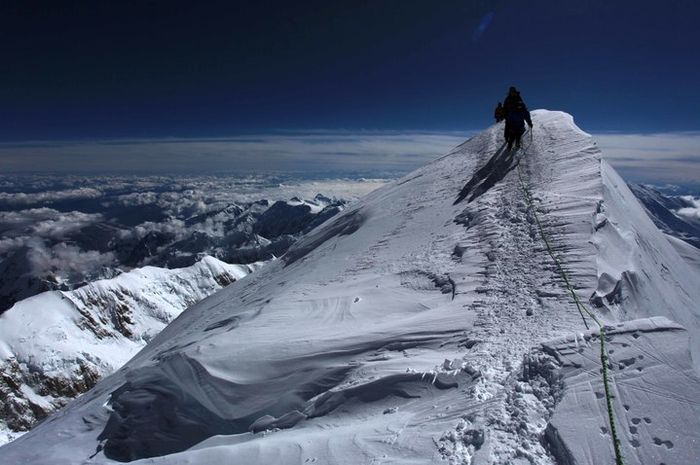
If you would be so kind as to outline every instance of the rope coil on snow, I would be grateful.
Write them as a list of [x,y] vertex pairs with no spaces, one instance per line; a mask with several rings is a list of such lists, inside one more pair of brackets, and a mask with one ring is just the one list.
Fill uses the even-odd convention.
[[[547,249],[548,253],[552,258],[567,289],[571,295],[583,320],[586,329],[590,329],[583,314],[586,313],[595,323],[599,327],[600,343],[600,358],[602,366],[602,373],[607,410],[613,444],[616,465],[624,465],[619,438],[617,431],[612,402],[613,396],[610,388],[608,367],[609,359],[605,345],[605,327],[592,311],[590,311],[580,300],[573,287],[566,271],[562,265],[561,261],[555,253],[540,221],[533,203],[531,195],[523,179],[519,161],[517,167],[517,171],[520,185],[524,193],[527,205],[531,209],[540,235]],[[532,128],[530,131],[531,138],[530,145],[532,144]]]

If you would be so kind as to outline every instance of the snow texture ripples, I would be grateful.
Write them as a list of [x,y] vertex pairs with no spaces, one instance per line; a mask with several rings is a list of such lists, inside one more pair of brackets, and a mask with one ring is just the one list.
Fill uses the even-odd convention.
[[[580,299],[591,302],[600,320],[616,329],[608,331],[616,415],[622,426],[622,451],[628,463],[681,463],[697,454],[698,429],[698,277],[651,222],[622,181],[603,160],[592,138],[576,127],[568,114],[537,110],[532,143],[515,155],[503,152],[502,125],[493,126],[432,163],[372,193],[308,235],[279,260],[186,310],[121,370],[26,435],[0,450],[0,463],[102,464],[129,460],[145,464],[305,464],[414,464],[444,461],[451,464],[595,464],[614,461],[601,385],[598,332],[587,330],[537,229],[534,208]],[[515,170],[517,163],[532,196],[530,206],[524,197]]]

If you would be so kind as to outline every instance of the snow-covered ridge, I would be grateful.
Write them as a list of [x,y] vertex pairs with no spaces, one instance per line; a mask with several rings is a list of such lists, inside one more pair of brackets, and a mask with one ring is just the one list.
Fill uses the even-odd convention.
[[[518,153],[505,152],[501,125],[495,125],[412,174],[375,191],[304,236],[277,261],[186,310],[119,371],[99,382],[92,390],[18,440],[0,449],[0,464],[106,464],[118,461],[145,464],[307,464],[408,463],[569,465],[615,463],[605,396],[601,391],[600,331],[586,328],[535,225],[538,217],[576,292],[605,325],[615,422],[627,463],[683,464],[696,455],[700,437],[700,403],[698,399],[698,277],[658,230],[611,167],[604,162],[593,138],[576,127],[570,114],[537,110],[533,115],[535,129]],[[519,177],[531,195],[526,201]]]
[[258,263],[247,265],[228,264],[206,255],[197,263],[187,268],[167,269],[148,266],[125,273],[111,279],[100,280],[71,291],[49,291],[19,302],[0,316],[0,413],[0,428],[10,435],[29,429],[37,421],[64,405],[74,397],[88,390],[102,377],[111,373],[124,364],[183,310],[216,291],[244,277],[262,265]]

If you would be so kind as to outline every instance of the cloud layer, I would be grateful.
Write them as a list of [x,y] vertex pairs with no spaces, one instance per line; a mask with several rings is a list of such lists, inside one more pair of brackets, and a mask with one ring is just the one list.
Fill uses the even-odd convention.
[[606,159],[629,181],[635,182],[674,183],[697,183],[700,178],[700,133],[685,133],[635,134],[599,134],[594,136],[598,142]]
[[[0,144],[0,163],[3,172],[48,172],[93,173],[118,172],[211,174],[224,173],[296,172],[301,173],[358,172],[382,176],[388,173],[407,172],[426,163],[464,141],[476,131],[429,133],[316,131],[312,133],[285,133],[224,138],[124,140],[85,142],[55,142]],[[700,179],[700,132],[643,134],[603,133],[594,135],[605,156],[626,179],[636,182],[692,182]],[[89,195],[82,188],[64,195]],[[18,196],[12,201],[20,202],[22,197]]]
[[[256,261],[259,255],[277,254],[284,250],[275,247],[268,253],[265,248],[272,241],[260,240],[251,226],[269,206],[279,200],[287,201],[294,197],[313,200],[319,193],[331,198],[317,206],[322,209],[339,199],[353,200],[384,184],[387,179],[299,178],[288,176],[98,176],[0,175],[0,313],[17,300],[52,288],[69,288],[88,280],[112,276],[124,270],[149,264],[159,266],[187,266],[197,259],[200,253]],[[288,246],[290,240],[281,238],[280,247]]]
[[459,134],[376,132],[359,133],[339,132],[318,132],[311,134],[281,134],[227,138],[134,140],[91,142],[60,142],[5,144],[0,145],[0,156],[5,172],[27,172],[46,171],[69,172],[122,172],[126,171],[160,173],[273,172],[378,171],[405,171],[418,167],[464,141],[468,133]]
[[683,196],[682,198],[688,202],[689,206],[680,209],[676,211],[677,214],[699,223],[700,223],[700,198],[692,196]]

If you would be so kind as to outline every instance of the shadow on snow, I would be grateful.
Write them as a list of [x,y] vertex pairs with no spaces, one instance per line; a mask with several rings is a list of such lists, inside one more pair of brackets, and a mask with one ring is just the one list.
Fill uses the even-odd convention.
[[461,202],[468,197],[468,203],[470,203],[482,195],[497,183],[503,179],[510,171],[517,167],[519,161],[515,159],[516,150],[507,150],[505,142],[484,166],[477,171],[463,188],[453,204],[455,205]]

